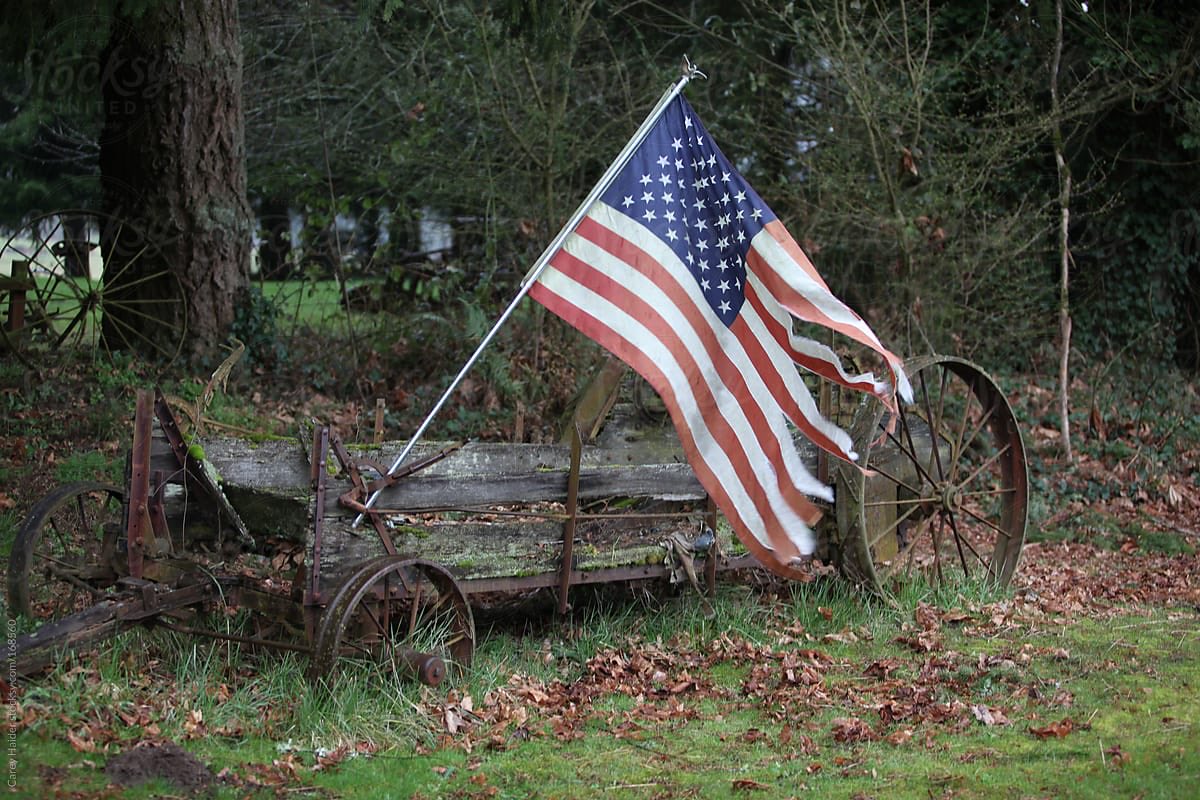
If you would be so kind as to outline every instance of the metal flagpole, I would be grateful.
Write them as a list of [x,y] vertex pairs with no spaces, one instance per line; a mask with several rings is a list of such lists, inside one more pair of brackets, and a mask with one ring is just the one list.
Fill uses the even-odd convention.
[[[604,193],[644,140],[667,106],[683,89],[692,78],[706,76],[685,57],[683,73],[664,93],[640,126],[571,217],[541,254],[523,278],[517,294],[484,337],[390,467],[388,473],[394,473],[408,455],[495,335],[511,315],[548,264],[549,260],[581,221],[593,203]],[[373,492],[366,501],[364,508],[370,510],[382,492],[382,488]],[[363,519],[365,512],[355,518],[352,526],[357,526]]]

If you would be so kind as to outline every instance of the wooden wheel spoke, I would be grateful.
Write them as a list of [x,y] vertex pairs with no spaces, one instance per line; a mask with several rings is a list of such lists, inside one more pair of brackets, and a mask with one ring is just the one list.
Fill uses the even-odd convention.
[[[410,589],[413,594],[411,601],[411,605],[408,629],[410,633],[415,630],[419,612],[421,596],[424,586],[424,582],[419,580],[416,583],[415,590]],[[402,576],[402,580],[407,588],[408,583]]]
[[[134,317],[155,323],[162,322],[159,318],[133,307],[126,307],[122,303],[121,310]],[[115,316],[110,313],[105,315],[111,324],[115,324],[132,331],[143,338],[148,339],[145,335],[140,333],[137,328],[119,316]]]
[[348,640],[350,641],[345,641],[343,646],[351,649],[357,652],[363,656],[370,657],[371,653],[370,649],[357,640]]
[[[104,278],[105,288],[119,291],[145,281],[147,277],[137,277],[127,282],[121,282],[120,278],[133,268],[134,266],[149,249],[149,245],[143,245],[140,249],[126,257],[120,257],[118,267],[115,271],[109,271],[107,263]],[[110,254],[110,259],[117,258],[116,254]]]
[[72,548],[68,545],[68,540],[63,534],[58,525],[56,520],[52,519],[49,522],[49,529],[53,532],[53,537],[57,542],[60,550],[64,553],[69,553]]
[[64,228],[63,215],[55,215],[55,222],[53,227],[43,237],[39,234],[35,237],[38,243],[35,253],[44,250],[52,255],[55,255],[50,244],[51,239]]
[[950,376],[950,370],[943,368],[941,371],[941,378],[938,393],[938,409],[937,418],[939,421],[939,426],[944,419],[945,407],[945,403]]
[[[888,439],[895,445],[900,452],[910,460],[923,480],[931,485],[937,484],[920,462],[913,445],[905,412],[901,409],[899,413],[901,418],[900,425],[904,430],[909,443],[908,450],[903,443],[894,433],[884,429]],[[873,469],[882,473],[884,472],[874,465]],[[921,493],[914,490],[917,495]]]
[[930,539],[932,544],[933,561],[935,577],[939,583],[945,582],[945,574],[943,570],[941,557],[942,543],[945,531],[945,523],[943,518],[939,515],[932,527]]
[[[961,459],[961,454],[966,452],[974,442],[975,438],[984,427],[989,424],[997,404],[993,403],[982,415],[972,428],[969,436],[964,439],[960,436],[959,446],[954,450],[953,457],[954,468],[948,479],[953,482],[957,476],[956,468]],[[964,410],[963,429],[965,430],[970,408],[970,402]]]
[[88,531],[88,523],[86,509],[84,501],[84,496],[82,494],[76,497],[76,501],[75,508],[77,512],[79,520],[79,531]]
[[919,509],[919,506],[913,505],[883,530],[873,537],[868,540],[868,546],[873,547],[880,541],[890,533],[898,528],[898,526],[908,519],[913,513]]
[[60,573],[56,571],[53,573],[55,578],[87,593],[92,596],[99,596],[103,594],[71,572]]
[[903,548],[896,555],[892,557],[890,566],[881,577],[882,581],[889,580],[895,572],[898,562],[902,559],[906,559],[909,568],[911,568],[912,560],[916,546],[920,542],[924,532],[931,520],[927,517],[919,525]]
[[907,490],[915,495],[921,495],[921,491],[893,474],[877,465],[870,465],[869,468],[899,487]]
[[[953,515],[949,515],[948,521],[954,540],[955,547],[965,576],[970,577],[970,569],[963,548],[964,540],[958,529],[958,527]],[[967,542],[967,547],[974,553],[973,547]],[[974,554],[978,557],[977,553]]]
[[81,336],[86,324],[83,320],[91,309],[86,305],[81,305],[67,326],[58,337],[55,347],[61,347],[64,342],[75,328],[75,327],[80,324]]
[[[105,281],[106,288],[110,288],[114,291],[124,291],[130,288],[155,281],[159,281],[170,277],[170,273],[164,271],[160,271],[152,274],[139,276],[129,281],[121,283],[117,283],[110,279]],[[128,301],[122,300],[123,303]],[[125,268],[129,268],[127,264]]]
[[[156,350],[161,353],[166,354],[170,352],[170,347],[163,347],[156,338],[148,335],[143,331],[117,316],[111,314],[106,316],[106,320],[115,328],[119,329],[121,343],[130,346],[140,342]],[[156,323],[162,322],[159,318],[139,311],[133,311],[130,315]]]
[[[65,568],[73,572],[78,569],[78,565],[69,562],[43,551],[35,550],[32,555],[48,564],[55,564]],[[65,575],[67,573],[61,573],[56,571],[53,573],[57,576]]]
[[997,451],[973,470],[971,474],[957,485],[963,487],[968,485],[986,469],[996,462],[1000,458],[1010,451],[1011,445],[1006,444],[1005,446]]
[[895,506],[919,504],[927,502],[926,498],[918,497],[913,498],[898,498],[894,500],[874,501],[864,502],[863,507],[880,507]]
[[115,302],[106,303],[107,308],[114,308],[128,309],[143,306],[155,307],[162,306],[167,307],[182,306],[182,300],[176,297],[162,297],[158,298],[141,298],[121,299]]
[[960,508],[961,511],[978,522],[988,527],[1006,539],[1010,541],[1013,535],[992,521],[967,508]]
[[39,247],[31,253],[23,255],[23,260],[28,261],[29,275],[34,281],[34,294],[39,302],[44,301],[42,282],[38,280],[39,273],[47,276],[47,282],[58,275],[58,265],[54,263],[46,264],[40,258],[43,248]]
[[969,570],[962,549],[963,545],[989,573],[992,573],[992,566],[990,562],[979,554],[969,539],[959,531],[957,521],[952,513],[949,517],[949,522],[955,537],[956,545],[959,550],[959,554],[963,561],[964,572],[969,576]]
[[946,473],[941,462],[939,443],[941,423],[940,417],[933,415],[924,371],[919,372],[922,395],[930,431],[931,466],[935,467],[940,479],[945,479]]
[[1001,488],[964,492],[960,492],[959,495],[962,498],[987,497],[994,497],[1009,494],[1015,494],[1016,490],[1010,487],[1008,488]]

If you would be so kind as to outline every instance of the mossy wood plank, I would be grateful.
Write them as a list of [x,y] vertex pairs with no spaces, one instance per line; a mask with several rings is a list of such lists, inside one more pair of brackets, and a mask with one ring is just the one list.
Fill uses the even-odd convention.
[[[472,443],[455,451],[383,492],[378,508],[408,509],[413,514],[392,516],[389,530],[398,551],[441,563],[463,578],[519,577],[557,571],[562,545],[562,521],[536,518],[435,518],[415,512],[429,508],[495,506],[564,500],[570,459],[568,446],[553,444]],[[204,456],[220,477],[223,490],[256,537],[272,536],[306,543],[311,551],[313,525],[310,446],[294,439],[256,441],[212,436],[203,440]],[[584,503],[598,498],[658,498],[677,510],[679,501],[699,501],[705,496],[668,424],[630,424],[618,411],[614,415],[625,422],[606,425],[596,444],[583,447],[579,494]],[[660,563],[669,555],[667,541],[676,530],[693,539],[699,528],[695,518],[678,519],[581,521],[575,541],[575,568],[587,570]],[[370,523],[351,528],[353,513],[339,506],[336,499],[352,486],[330,457],[321,564],[322,586],[328,588],[355,564],[384,552]],[[406,444],[401,440],[370,447],[346,445],[354,457],[388,467]],[[175,472],[174,458],[165,442],[156,441],[151,468]],[[446,442],[423,442],[414,447],[409,460],[419,461],[448,447]],[[196,515],[194,510],[183,511],[178,494],[173,499],[172,521]],[[802,456],[811,469],[815,466],[815,452],[802,444]]]
[[[471,443],[384,491],[379,501],[379,507],[413,509],[549,501],[565,498],[570,449],[562,445],[490,443]],[[583,448],[581,463],[580,495],[584,500],[605,497],[652,497],[683,500],[704,498],[704,491],[676,445],[676,452],[648,451],[637,442]],[[205,457],[213,464],[227,492],[261,493],[283,499],[306,498],[310,488],[310,468],[298,442],[282,440],[253,443],[238,439],[222,438],[205,441]],[[373,449],[348,446],[355,458],[367,458],[387,468],[404,446],[404,442],[387,442]],[[432,455],[447,447],[446,443],[418,443],[410,458],[415,461]],[[152,468],[171,470],[174,464],[166,450],[157,448]],[[349,488],[347,480],[332,480],[328,505]],[[332,478],[337,478],[337,464],[329,463]]]
[[[388,529],[399,553],[437,562],[462,579],[529,576],[557,571],[562,550],[562,526],[561,522],[525,519],[492,521],[450,520],[395,525]],[[691,538],[697,533],[696,526],[683,521],[638,527],[624,525],[618,529],[592,520],[579,523],[574,548],[574,568],[583,571],[647,564],[661,564],[668,555],[668,540],[672,532],[680,529]],[[377,535],[369,523],[351,529],[351,517],[326,519],[323,531],[321,582],[326,591],[355,565],[384,552]]]

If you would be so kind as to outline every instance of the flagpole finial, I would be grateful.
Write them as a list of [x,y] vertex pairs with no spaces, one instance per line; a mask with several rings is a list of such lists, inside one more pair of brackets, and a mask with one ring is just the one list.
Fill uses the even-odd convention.
[[683,57],[683,62],[682,75],[690,80],[698,77],[707,80],[707,75],[691,62],[685,53]]

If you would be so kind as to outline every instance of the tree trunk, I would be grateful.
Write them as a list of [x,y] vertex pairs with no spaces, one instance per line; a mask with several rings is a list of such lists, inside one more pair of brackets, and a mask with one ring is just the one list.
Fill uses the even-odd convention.
[[1071,173],[1065,157],[1065,148],[1061,127],[1061,110],[1058,81],[1063,45],[1063,0],[1057,0],[1055,8],[1056,18],[1056,30],[1050,78],[1051,107],[1054,127],[1053,132],[1054,152],[1059,183],[1059,200],[1060,220],[1058,241],[1060,262],[1059,279],[1059,341],[1060,347],[1059,374],[1060,394],[1059,399],[1060,431],[1064,455],[1069,462],[1073,459],[1070,430],[1069,409],[1069,390],[1070,384],[1069,361],[1072,322],[1070,315],[1069,292],[1069,269],[1071,258],[1069,234],[1071,191]]
[[[101,61],[105,123],[99,140],[104,210],[120,221],[102,234],[107,290],[126,302],[105,308],[104,334],[110,347],[173,336],[186,324],[183,353],[189,360],[212,359],[232,324],[238,299],[248,284],[251,240],[251,215],[246,195],[245,154],[241,81],[242,65],[236,0],[183,0],[151,3],[137,18],[116,19]],[[174,297],[185,302],[161,302]]]

